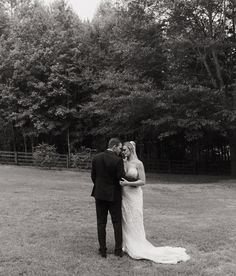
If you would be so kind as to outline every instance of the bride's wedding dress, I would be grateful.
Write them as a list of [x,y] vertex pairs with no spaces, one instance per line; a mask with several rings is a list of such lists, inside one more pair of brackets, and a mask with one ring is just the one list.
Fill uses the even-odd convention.
[[[138,259],[147,259],[157,263],[175,264],[181,261],[186,261],[191,258],[186,253],[186,249],[179,247],[171,247],[167,246],[161,247],[155,247],[146,239],[144,226],[143,221],[143,196],[142,187],[123,186],[122,203],[122,215],[123,219],[122,223],[123,239],[123,251],[127,253],[131,258]],[[127,176],[128,178],[137,179],[137,175],[138,173],[137,169],[133,167],[128,169]]]

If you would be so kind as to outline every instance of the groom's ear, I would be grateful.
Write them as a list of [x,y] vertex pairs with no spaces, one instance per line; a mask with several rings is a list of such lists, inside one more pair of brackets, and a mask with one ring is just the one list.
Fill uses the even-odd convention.
[[116,151],[117,146],[115,145],[111,148],[113,150],[111,151]]

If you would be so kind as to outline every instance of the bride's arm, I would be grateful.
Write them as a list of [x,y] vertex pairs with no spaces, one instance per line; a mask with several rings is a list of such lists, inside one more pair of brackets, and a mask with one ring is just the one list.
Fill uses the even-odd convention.
[[122,179],[120,182],[121,186],[132,186],[136,187],[145,185],[146,181],[145,173],[143,163],[140,161],[137,165],[138,174],[139,178],[137,180],[133,181],[129,181],[125,179]]

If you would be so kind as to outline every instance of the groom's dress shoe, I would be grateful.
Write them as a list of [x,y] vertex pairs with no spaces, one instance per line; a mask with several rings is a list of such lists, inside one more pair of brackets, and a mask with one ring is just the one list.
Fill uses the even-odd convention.
[[99,253],[103,258],[107,258],[107,254],[105,250],[100,250],[99,248]]
[[123,257],[123,251],[121,250],[115,250],[114,252],[115,256],[122,257]]

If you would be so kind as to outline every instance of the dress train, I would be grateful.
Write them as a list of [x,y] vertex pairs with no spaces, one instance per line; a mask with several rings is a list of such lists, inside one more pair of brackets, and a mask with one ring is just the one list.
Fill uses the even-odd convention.
[[165,246],[163,247],[156,247],[151,244],[146,238],[144,226],[143,221],[143,193],[141,187],[137,187],[125,186],[123,187],[122,204],[122,217],[123,247],[123,251],[127,253],[131,258],[136,259],[147,259],[157,263],[170,264],[175,264],[181,261],[186,261],[190,259],[190,256],[186,252],[186,248]]

